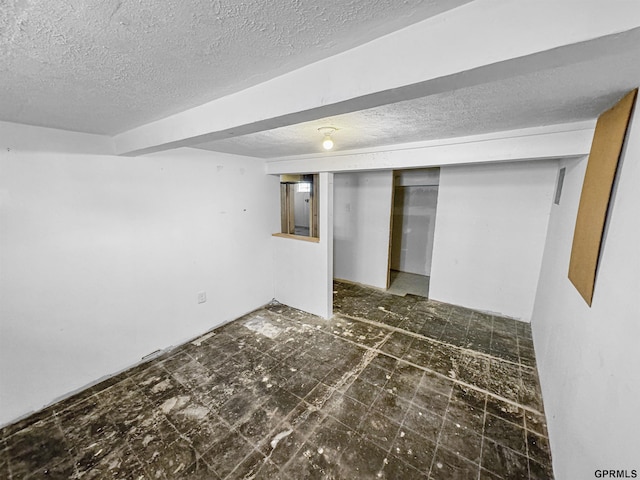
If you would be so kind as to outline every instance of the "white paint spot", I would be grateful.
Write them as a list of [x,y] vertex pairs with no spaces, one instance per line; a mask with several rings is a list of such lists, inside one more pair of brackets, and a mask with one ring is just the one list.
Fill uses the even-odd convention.
[[421,412],[419,412],[419,416],[423,416],[423,413]]
[[455,424],[457,428],[461,428],[461,425],[457,423]]
[[196,406],[194,407],[189,407],[183,410],[181,413],[186,416],[190,418],[197,419],[201,419],[205,417],[208,413],[208,409],[204,407],[200,406]]
[[142,385],[147,386],[156,381],[160,379],[160,377],[156,376],[152,376],[147,379],[139,383]]
[[401,451],[399,447],[396,447],[397,454],[398,453],[402,452]]
[[[272,449],[275,449],[277,445],[281,439],[285,438],[293,432],[293,431],[294,430],[291,429],[281,432],[274,437],[270,443]],[[310,456],[312,452],[309,452],[309,455],[307,455],[307,452],[305,452],[305,456]]]
[[323,454],[324,450],[322,447],[319,447],[317,451],[318,451],[319,454]]
[[386,374],[385,376],[388,381],[391,377],[389,374]]
[[389,463],[388,458],[385,457],[383,461],[383,464],[386,465]]
[[188,402],[190,398],[189,396],[179,396],[177,397],[173,397],[166,400],[161,406],[161,410],[165,415],[174,409],[180,409],[185,406]]
[[439,462],[436,464],[437,468],[441,469],[443,468],[443,464],[440,462]]
[[262,382],[268,382],[269,379],[270,378],[266,376],[262,378]]
[[401,431],[400,433],[400,437],[402,438],[405,437],[405,432]]
[[157,393],[162,392],[167,390],[171,387],[171,383],[169,379],[163,380],[165,381],[160,382],[154,386],[151,390],[153,393]]
[[269,338],[274,339],[282,332],[281,328],[274,325],[264,318],[260,316],[256,316],[250,320],[243,325],[250,330],[263,335]]

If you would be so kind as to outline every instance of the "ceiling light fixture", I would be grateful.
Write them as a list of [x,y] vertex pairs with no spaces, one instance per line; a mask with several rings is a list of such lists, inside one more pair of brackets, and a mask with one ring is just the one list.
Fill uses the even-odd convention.
[[333,127],[321,127],[317,129],[324,137],[322,144],[324,150],[330,150],[334,147],[334,143],[332,139],[331,136],[334,132],[338,130],[337,128]]

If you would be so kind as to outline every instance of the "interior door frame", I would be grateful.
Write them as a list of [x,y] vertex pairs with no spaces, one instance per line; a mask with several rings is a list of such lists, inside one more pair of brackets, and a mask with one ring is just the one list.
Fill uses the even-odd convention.
[[390,277],[392,258],[393,238],[393,234],[394,220],[393,222],[395,204],[396,174],[397,170],[392,170],[392,177],[391,200],[390,212],[389,229],[389,243],[387,259],[387,270],[386,289],[390,288],[391,279]]

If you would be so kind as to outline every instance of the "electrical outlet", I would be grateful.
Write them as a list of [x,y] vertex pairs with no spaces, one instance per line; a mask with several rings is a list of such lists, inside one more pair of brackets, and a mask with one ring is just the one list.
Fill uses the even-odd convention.
[[198,292],[197,296],[198,302],[199,304],[204,303],[207,301],[206,292],[204,291],[200,291],[202,292]]

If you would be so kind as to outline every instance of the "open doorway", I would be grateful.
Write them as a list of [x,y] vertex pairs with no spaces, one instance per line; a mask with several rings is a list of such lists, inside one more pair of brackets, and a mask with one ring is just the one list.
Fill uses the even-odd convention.
[[392,199],[391,232],[390,238],[389,259],[388,292],[400,295],[411,294],[428,297],[438,192],[439,178],[439,168],[403,170],[394,172],[394,186]]

